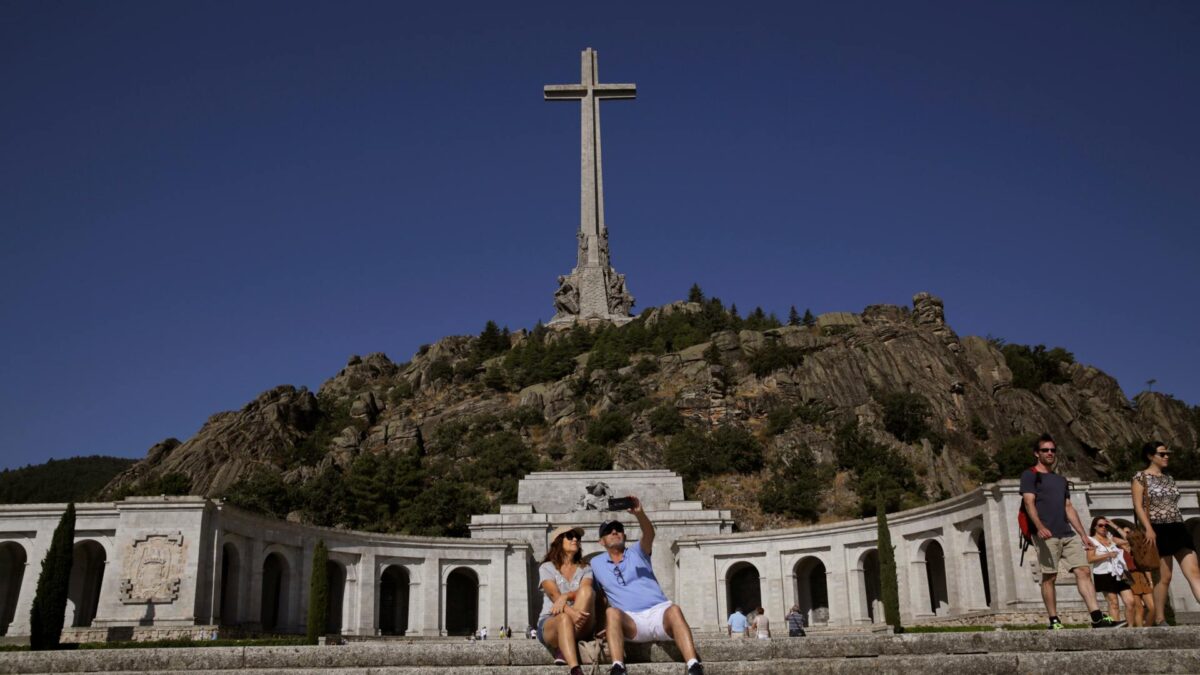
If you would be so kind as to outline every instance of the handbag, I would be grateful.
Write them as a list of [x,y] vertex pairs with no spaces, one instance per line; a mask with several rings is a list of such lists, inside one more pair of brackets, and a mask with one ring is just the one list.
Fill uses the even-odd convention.
[[597,639],[583,641],[578,641],[577,646],[580,664],[590,664],[592,667],[590,671],[591,675],[598,675],[601,662],[605,660],[604,652],[607,642]]
[[1131,530],[1128,540],[1130,544],[1134,561],[1137,569],[1148,571],[1159,569],[1160,559],[1156,546],[1150,544],[1146,538],[1145,533],[1140,529]]

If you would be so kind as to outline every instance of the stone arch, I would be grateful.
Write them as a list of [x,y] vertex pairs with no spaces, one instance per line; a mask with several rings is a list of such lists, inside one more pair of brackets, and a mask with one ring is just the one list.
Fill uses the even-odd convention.
[[8,629],[14,620],[24,578],[27,561],[27,554],[23,546],[15,542],[5,542],[0,545],[0,635],[7,635]]
[[726,606],[730,615],[735,609],[740,607],[745,614],[751,613],[761,605],[761,587],[759,570],[750,562],[743,561],[733,564],[726,572]]
[[992,601],[992,596],[988,563],[986,540],[985,532],[981,529],[977,529],[971,533],[970,538],[972,544],[978,553],[978,565],[984,604],[990,608]]
[[262,586],[260,623],[264,631],[279,631],[285,629],[289,612],[289,599],[291,592],[291,572],[289,563],[282,553],[276,551],[268,554],[262,564]]
[[794,594],[802,614],[806,616],[808,625],[825,624],[829,623],[829,606],[827,584],[827,571],[823,562],[818,557],[808,556],[796,562],[793,568],[793,575],[795,582]]
[[931,613],[938,616],[945,615],[949,610],[949,601],[944,549],[937,540],[929,540],[922,545],[920,550],[925,569],[925,577],[928,600]]
[[68,594],[68,612],[71,616],[70,625],[74,627],[90,627],[96,617],[107,558],[105,548],[97,541],[88,539],[75,543],[73,551],[74,558],[71,569]]
[[880,623],[884,620],[881,590],[881,573],[879,553],[877,549],[869,549],[863,553],[859,560],[859,566],[862,571],[862,578],[863,600],[865,611],[865,615],[871,623]]
[[381,576],[380,587],[380,632],[384,635],[406,635],[409,625],[411,575],[405,565],[388,565]]
[[450,571],[446,578],[445,605],[445,627],[447,635],[471,635],[479,628],[479,578],[477,573],[469,567],[459,567]]
[[341,634],[343,626],[344,604],[347,579],[347,568],[338,561],[329,558],[326,562],[326,578],[328,593],[328,599],[325,623],[327,634]]
[[220,619],[221,625],[232,626],[240,623],[240,614],[241,582],[243,575],[241,553],[236,544],[226,541],[222,547],[221,566]]

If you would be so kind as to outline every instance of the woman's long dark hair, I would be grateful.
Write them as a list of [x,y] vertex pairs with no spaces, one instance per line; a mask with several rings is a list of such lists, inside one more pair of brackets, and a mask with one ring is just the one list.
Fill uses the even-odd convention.
[[1107,521],[1108,525],[1106,529],[1106,535],[1112,536],[1111,528],[1114,526],[1112,521],[1105,517],[1101,516],[1096,516],[1093,520],[1090,526],[1089,535],[1094,536],[1096,535],[1097,525],[1100,521]]
[[[550,562],[554,565],[556,569],[561,567],[565,563],[564,559],[566,555],[563,545],[566,533],[562,534],[553,541],[542,562]],[[571,561],[578,564],[582,561],[581,546],[574,554]]]
[[1154,440],[1145,444],[1142,449],[1142,457],[1144,462],[1149,466],[1152,462],[1152,457],[1158,452],[1158,448],[1162,447],[1166,447],[1166,444],[1158,440]]

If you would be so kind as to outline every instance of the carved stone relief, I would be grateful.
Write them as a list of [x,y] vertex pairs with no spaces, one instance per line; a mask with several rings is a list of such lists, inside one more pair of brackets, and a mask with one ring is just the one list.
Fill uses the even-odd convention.
[[178,599],[183,568],[184,541],[181,531],[166,533],[147,533],[135,539],[126,552],[125,567],[126,577],[120,581],[120,597],[123,604],[169,604]]

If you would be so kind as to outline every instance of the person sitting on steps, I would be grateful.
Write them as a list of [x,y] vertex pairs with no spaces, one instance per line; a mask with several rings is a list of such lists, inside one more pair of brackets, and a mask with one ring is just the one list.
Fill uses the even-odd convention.
[[623,524],[615,520],[604,521],[599,528],[600,541],[606,552],[593,558],[593,576],[608,600],[605,631],[612,660],[610,675],[627,675],[624,663],[624,642],[648,642],[673,640],[687,663],[687,675],[703,675],[704,669],[695,648],[692,632],[681,609],[666,597],[654,574],[651,559],[656,530],[636,497],[630,497],[633,504],[628,511],[636,517],[641,530],[641,539],[627,548]]
[[564,526],[553,531],[550,537],[551,545],[539,569],[539,585],[544,595],[543,607],[538,619],[537,634],[542,643],[552,652],[556,665],[568,665],[572,675],[582,675],[576,640],[590,638],[594,626],[593,603],[593,573],[589,565],[582,561],[581,545],[583,529]]

